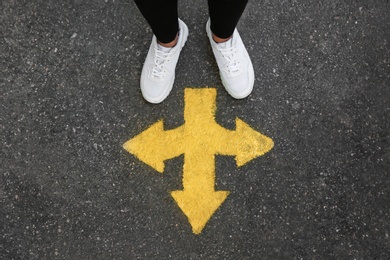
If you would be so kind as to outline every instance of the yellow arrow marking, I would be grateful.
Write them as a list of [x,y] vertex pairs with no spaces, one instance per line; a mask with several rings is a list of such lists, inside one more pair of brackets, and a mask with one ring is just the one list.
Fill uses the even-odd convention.
[[215,191],[215,154],[235,156],[237,165],[241,166],[253,159],[266,153],[273,148],[273,140],[254,130],[240,119],[236,118],[236,130],[228,130],[217,124],[215,120],[216,102],[216,89],[185,89],[185,107],[184,114],[185,124],[173,130],[163,130],[163,120],[156,123],[140,134],[124,144],[125,149],[136,156],[142,161],[162,173],[164,169],[164,161],[175,157],[184,154],[183,180],[183,190],[172,191],[171,195],[187,217],[194,233],[199,235],[208,221],[214,213],[229,195],[229,191]]

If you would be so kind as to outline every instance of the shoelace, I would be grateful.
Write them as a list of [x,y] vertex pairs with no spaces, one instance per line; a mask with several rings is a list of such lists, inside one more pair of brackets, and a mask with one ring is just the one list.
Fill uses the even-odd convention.
[[161,78],[163,75],[164,71],[163,66],[166,61],[168,61],[172,54],[171,52],[166,52],[159,50],[156,47],[155,52],[155,56],[154,60],[155,66],[153,67],[152,76],[159,78]]
[[234,72],[238,72],[240,68],[240,66],[239,62],[235,60],[236,52],[236,46],[231,46],[233,47],[226,47],[218,48],[218,49],[222,54],[225,59],[230,63],[227,64],[228,70],[228,71],[234,73]]

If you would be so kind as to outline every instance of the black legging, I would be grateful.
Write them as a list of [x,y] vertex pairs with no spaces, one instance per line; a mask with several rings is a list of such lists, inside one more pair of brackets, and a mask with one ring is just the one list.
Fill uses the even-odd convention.
[[[154,34],[161,43],[168,43],[174,40],[177,34],[179,28],[178,23],[177,0],[134,0],[140,11],[151,27]],[[232,35],[237,24],[247,4],[248,0],[208,0],[209,12],[211,23],[211,30],[218,38],[228,38]],[[194,2],[200,0],[193,0]]]

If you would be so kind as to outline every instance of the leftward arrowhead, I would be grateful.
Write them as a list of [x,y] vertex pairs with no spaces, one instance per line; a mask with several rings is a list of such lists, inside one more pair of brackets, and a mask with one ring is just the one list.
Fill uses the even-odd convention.
[[201,191],[198,192],[189,190],[185,190],[181,191],[172,191],[171,194],[174,199],[180,208],[187,217],[190,224],[192,228],[193,233],[200,234],[203,229],[208,221],[214,213],[220,206],[225,200],[230,193],[227,191],[211,191],[207,192]]
[[163,122],[162,120],[157,122],[141,133],[125,143],[123,144],[124,149],[134,155],[139,159],[161,173],[164,171],[164,160],[170,159],[181,154],[177,150],[178,145],[175,145],[175,142],[178,136],[172,131],[176,130],[164,131]]
[[237,166],[241,166],[245,164],[255,158],[264,154],[269,151],[273,148],[274,144],[272,139],[256,131],[243,121],[237,117],[236,122],[236,132],[239,137],[240,142],[238,143],[236,159]]

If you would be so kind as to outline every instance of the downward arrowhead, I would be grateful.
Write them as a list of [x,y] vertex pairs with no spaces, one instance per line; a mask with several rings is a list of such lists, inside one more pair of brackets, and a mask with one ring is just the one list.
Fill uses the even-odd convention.
[[177,156],[182,153],[178,150],[181,146],[178,144],[178,136],[176,130],[164,131],[163,121],[159,121],[154,124],[143,132],[136,136],[132,139],[128,141],[123,145],[124,149],[133,154],[139,159],[161,173],[164,171],[164,160],[170,159]]
[[171,194],[174,199],[183,212],[187,217],[192,228],[193,233],[200,234],[203,229],[208,221],[214,213],[229,195],[229,191],[213,191],[207,192],[201,191],[197,192],[185,190],[183,191],[172,191]]
[[239,137],[240,142],[238,144],[238,152],[236,156],[236,160],[237,166],[241,166],[245,164],[255,158],[264,154],[272,149],[274,145],[272,139],[256,131],[243,121],[238,118],[236,120],[236,132]]

